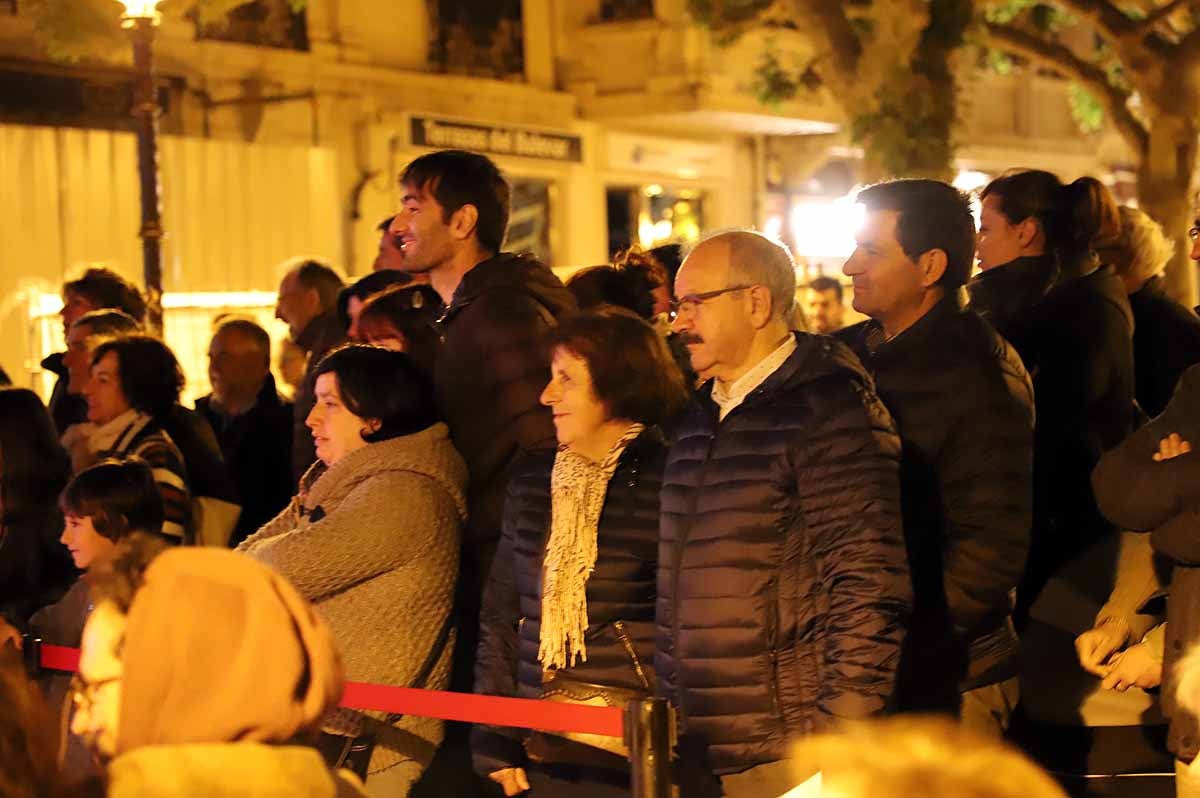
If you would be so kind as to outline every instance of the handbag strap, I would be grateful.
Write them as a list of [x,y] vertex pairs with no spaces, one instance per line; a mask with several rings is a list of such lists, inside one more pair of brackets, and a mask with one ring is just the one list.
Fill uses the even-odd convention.
[[[409,686],[413,688],[423,689],[431,676],[434,668],[445,650],[458,615],[456,602],[448,613],[436,638],[418,672]],[[387,724],[393,725],[404,717],[404,713],[390,713],[387,717]]]

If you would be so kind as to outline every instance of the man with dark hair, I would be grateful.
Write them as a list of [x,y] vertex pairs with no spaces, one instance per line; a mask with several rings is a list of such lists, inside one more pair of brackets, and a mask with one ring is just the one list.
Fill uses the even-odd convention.
[[209,347],[209,374],[212,392],[196,401],[196,408],[216,432],[224,459],[234,482],[242,510],[229,542],[230,547],[234,547],[272,518],[288,503],[294,491],[291,466],[293,406],[279,394],[270,371],[271,342],[267,331],[250,319],[232,318],[224,321],[217,327]]
[[404,256],[399,244],[390,231],[391,226],[394,216],[388,216],[377,225],[376,229],[380,234],[380,239],[377,256],[373,262],[372,272],[389,271],[402,271]]
[[853,281],[853,307],[872,318],[839,333],[873,374],[879,395],[894,417],[903,443],[901,482],[905,532],[915,593],[914,615],[897,686],[901,709],[955,712],[966,725],[1000,737],[1017,698],[1017,640],[1012,628],[1010,596],[1021,576],[1029,549],[1032,523],[1033,399],[1031,381],[1014,349],[959,299],[974,259],[975,226],[967,197],[947,184],[930,180],[898,180],[866,188],[858,196],[867,211],[857,247],[842,269]]
[[824,275],[811,280],[806,289],[804,308],[813,332],[821,334],[832,334],[844,327],[844,303],[842,283],[836,279]]
[[312,371],[327,352],[346,341],[346,333],[337,314],[338,296],[344,285],[338,273],[329,265],[310,258],[298,258],[284,263],[285,273],[280,285],[275,316],[287,323],[292,340],[309,355],[305,378],[295,393],[293,425],[292,466],[293,481],[297,481],[316,459],[313,441],[305,421],[315,402]]
[[62,358],[68,377],[67,389],[70,394],[82,395],[91,370],[91,354],[102,338],[108,338],[141,332],[141,326],[132,316],[118,309],[107,308],[86,312],[70,325],[66,335],[67,349]]
[[412,282],[411,276],[404,272],[393,269],[378,270],[361,278],[339,291],[337,306],[338,316],[350,340],[361,341],[357,326],[358,317],[365,302],[372,296],[392,287],[405,285]]
[[[111,269],[100,267],[88,268],[79,278],[64,283],[62,293],[63,306],[60,312],[63,325],[64,338],[69,337],[71,326],[79,317],[89,312],[102,309],[113,309],[123,312],[140,326],[145,316],[145,301],[137,287]],[[86,420],[87,408],[81,396],[82,386],[73,391],[68,388],[68,367],[64,362],[65,353],[55,353],[44,359],[40,366],[58,376],[49,405],[51,414],[60,433],[72,425]]]
[[549,410],[538,399],[549,379],[549,365],[541,341],[560,315],[574,308],[574,300],[551,270],[531,257],[500,252],[509,215],[509,186],[493,162],[481,154],[451,150],[431,153],[411,162],[400,177],[404,200],[390,227],[404,251],[404,270],[426,275],[446,306],[438,323],[444,340],[435,365],[434,382],[440,410],[469,469],[469,516],[463,550],[463,581],[482,587],[498,540],[506,485],[511,467],[524,451],[555,446],[555,433]]
[[794,264],[785,247],[753,231],[721,233],[702,242],[689,254],[677,275],[674,328],[687,346],[694,368],[706,382],[679,422],[663,475],[657,587],[657,646],[655,661],[659,689],[680,710],[682,774],[696,774],[701,783],[680,785],[683,795],[723,794],[731,798],[779,795],[792,787],[789,749],[800,737],[889,708],[911,597],[902,533],[898,471],[901,444],[867,374],[845,345],[790,330],[795,292]]

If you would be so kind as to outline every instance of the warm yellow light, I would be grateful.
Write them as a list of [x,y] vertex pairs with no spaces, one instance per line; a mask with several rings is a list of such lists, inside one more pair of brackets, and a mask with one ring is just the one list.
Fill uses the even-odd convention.
[[124,18],[132,20],[135,19],[151,19],[156,22],[161,18],[156,6],[163,0],[118,0],[125,10]]

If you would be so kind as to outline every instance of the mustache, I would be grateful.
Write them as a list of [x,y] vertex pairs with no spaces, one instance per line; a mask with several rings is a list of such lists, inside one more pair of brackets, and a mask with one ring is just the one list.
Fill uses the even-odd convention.
[[704,339],[698,334],[690,332],[682,332],[678,334],[678,342],[684,345],[695,344],[700,344],[704,343]]

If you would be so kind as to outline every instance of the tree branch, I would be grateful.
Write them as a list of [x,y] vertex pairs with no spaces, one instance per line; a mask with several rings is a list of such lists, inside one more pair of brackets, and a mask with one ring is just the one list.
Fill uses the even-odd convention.
[[1195,0],[1171,0],[1173,1],[1157,8],[1151,12],[1143,19],[1136,23],[1140,33],[1150,33],[1163,20],[1182,8],[1191,5]]
[[1138,23],[1107,0],[1058,0],[1059,4],[1092,23],[1103,37],[1111,41],[1115,41],[1138,31]]
[[1149,135],[1145,126],[1128,108],[1129,93],[1114,86],[1102,68],[1081,58],[1066,46],[1010,26],[996,23],[987,23],[986,30],[991,43],[998,48],[1026,58],[1081,84],[1098,98],[1115,127],[1140,157],[1148,151]]
[[833,63],[837,73],[836,79],[843,83],[852,83],[855,79],[863,47],[846,14],[843,3],[838,0],[793,0],[797,19],[811,19],[815,24],[807,31],[814,43],[817,51],[824,54]]

